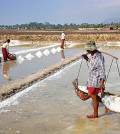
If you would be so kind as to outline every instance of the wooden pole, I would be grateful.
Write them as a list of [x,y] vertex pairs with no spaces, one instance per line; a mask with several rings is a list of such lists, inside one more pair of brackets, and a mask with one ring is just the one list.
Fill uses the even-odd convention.
[[115,56],[113,56],[113,55],[106,52],[99,51],[102,53],[112,57],[116,59],[117,60],[119,59]]

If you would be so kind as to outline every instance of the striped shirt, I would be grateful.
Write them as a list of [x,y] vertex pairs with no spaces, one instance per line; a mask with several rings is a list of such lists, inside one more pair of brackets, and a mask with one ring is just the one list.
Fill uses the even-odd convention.
[[91,87],[100,88],[100,79],[103,78],[105,79],[106,77],[105,70],[104,57],[100,52],[96,52],[93,56],[91,56],[89,64],[89,75],[87,85],[87,87]]

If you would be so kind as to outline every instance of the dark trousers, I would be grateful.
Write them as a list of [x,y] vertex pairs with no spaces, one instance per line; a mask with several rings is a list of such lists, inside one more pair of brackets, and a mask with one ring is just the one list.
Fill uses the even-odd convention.
[[64,48],[64,43],[65,39],[61,39],[61,48]]
[[6,61],[8,56],[7,57],[7,52],[6,48],[2,48],[2,52],[4,60],[5,61]]

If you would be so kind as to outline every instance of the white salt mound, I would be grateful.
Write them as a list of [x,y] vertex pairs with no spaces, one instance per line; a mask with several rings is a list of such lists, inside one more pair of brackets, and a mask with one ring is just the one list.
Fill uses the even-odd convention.
[[102,99],[103,104],[112,111],[116,112],[120,112],[120,97],[113,95],[105,95]]

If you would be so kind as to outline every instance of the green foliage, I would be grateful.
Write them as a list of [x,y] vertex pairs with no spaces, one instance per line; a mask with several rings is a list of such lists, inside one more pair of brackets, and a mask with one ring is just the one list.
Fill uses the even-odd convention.
[[[30,24],[22,24],[18,25],[20,24],[12,25],[0,25],[0,29],[11,29],[26,30],[68,30],[66,29],[73,30],[77,30],[79,28],[102,28],[106,26],[107,25],[109,24],[102,24],[104,23],[96,24],[90,24],[86,23],[78,24],[72,24],[74,23],[69,24],[67,23],[63,25],[59,24],[51,24],[48,22],[42,23],[32,22],[28,23]],[[108,25],[113,25],[119,28],[120,28],[120,23],[112,23]]]

